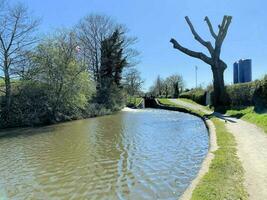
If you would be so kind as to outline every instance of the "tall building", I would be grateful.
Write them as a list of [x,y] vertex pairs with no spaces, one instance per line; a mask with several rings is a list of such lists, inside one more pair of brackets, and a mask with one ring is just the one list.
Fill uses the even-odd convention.
[[243,83],[252,81],[252,60],[250,59],[242,59],[237,62],[234,63],[233,68],[233,78],[234,84],[237,83]]
[[239,65],[238,62],[235,62],[233,66],[233,80],[234,84],[239,82],[238,73],[238,69]]

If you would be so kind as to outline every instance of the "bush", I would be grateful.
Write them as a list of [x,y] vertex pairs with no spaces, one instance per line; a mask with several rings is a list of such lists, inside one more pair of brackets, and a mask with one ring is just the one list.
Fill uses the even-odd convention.
[[256,109],[258,109],[267,108],[267,74],[261,82],[260,80],[260,83],[256,90],[255,91],[253,97],[253,101],[255,105]]
[[[46,94],[45,96],[44,90],[42,90],[40,85],[35,85],[28,88],[23,88],[18,91],[13,91],[12,98],[12,105],[11,109],[8,114],[8,119],[6,122],[4,115],[4,108],[1,112],[0,123],[0,128],[11,127],[28,126],[44,124],[49,124],[51,117],[52,113],[50,111],[48,104],[48,99]],[[4,102],[4,98],[2,98],[1,102],[2,106]]]
[[226,87],[227,92],[230,100],[230,106],[255,106],[256,109],[261,108],[259,109],[266,108],[267,108],[267,76],[265,76],[265,78],[261,80],[257,80],[253,82],[236,84],[229,86]]
[[206,103],[206,94],[205,90],[204,90],[200,88],[198,89],[194,89],[187,92],[182,93],[179,97],[181,98],[185,98],[190,99],[202,105],[205,105]]
[[255,82],[243,83],[231,85],[226,87],[226,90],[229,97],[230,105],[231,106],[249,106],[253,105],[253,96],[257,87],[258,82],[256,80]]

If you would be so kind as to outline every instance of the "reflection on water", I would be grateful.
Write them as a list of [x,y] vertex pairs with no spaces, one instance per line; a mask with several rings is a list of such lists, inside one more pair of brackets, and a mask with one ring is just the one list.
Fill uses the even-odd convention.
[[199,118],[183,113],[160,110],[147,109],[137,112],[128,111],[108,116],[72,122],[43,128],[16,130],[11,136],[0,138],[0,198],[5,196],[11,199],[139,199],[177,199],[196,175],[203,160],[208,150],[208,134],[204,124]]

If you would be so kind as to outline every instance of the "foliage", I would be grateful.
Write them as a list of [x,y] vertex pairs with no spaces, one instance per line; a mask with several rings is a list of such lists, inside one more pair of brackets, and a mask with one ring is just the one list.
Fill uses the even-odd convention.
[[163,79],[159,76],[158,76],[153,85],[154,86],[151,86],[149,93],[153,96],[157,97],[174,98],[178,98],[179,94],[183,91],[185,83],[181,75],[177,74],[175,74]]
[[231,85],[226,87],[227,92],[230,100],[230,105],[233,106],[248,106],[253,104],[253,95],[256,89],[257,85],[257,83],[255,82],[251,82],[249,83],[243,83]]
[[261,109],[267,108],[267,76],[266,76],[261,80],[257,80],[252,82],[246,83],[235,84],[233,85],[227,86],[227,91],[229,98],[230,102],[230,106],[234,107],[237,106],[254,106],[255,104],[256,109],[262,110]]
[[104,104],[107,108],[111,108],[113,110],[117,110],[124,106],[124,97],[121,82],[123,69],[127,66],[127,61],[122,47],[124,42],[123,37],[122,38],[123,33],[118,30],[114,30],[116,31],[108,38],[103,41],[101,47],[101,59],[100,76],[100,80],[98,84],[99,87],[97,93],[97,103]]
[[[125,91],[121,82],[125,67],[134,66],[134,59],[137,53],[131,46],[137,39],[131,38],[125,34],[127,30],[123,25],[118,24],[108,16],[100,15],[90,15],[82,19],[76,27],[70,30],[66,29],[59,31],[52,35],[41,40],[33,34],[39,22],[30,16],[25,6],[18,4],[17,5],[4,7],[0,14],[1,31],[0,36],[0,50],[4,53],[0,56],[2,76],[0,82],[0,128],[24,126],[41,125],[82,118],[108,114],[113,112],[122,108],[126,102],[124,93]],[[140,89],[139,85],[135,92]],[[140,80],[140,74],[137,74]]]
[[128,96],[127,98],[127,102],[126,103],[127,107],[133,108],[137,108],[143,100],[143,98],[132,96]]
[[265,76],[260,82],[260,83],[254,93],[253,97],[253,101],[255,106],[257,110],[266,109],[267,109],[267,75],[265,75]]
[[75,38],[72,32],[62,32],[46,40],[37,46],[30,59],[28,69],[20,80],[20,84],[12,94],[12,101],[10,115],[13,117],[7,122],[0,123],[2,127],[9,127],[30,125],[55,123],[55,122],[81,118],[86,107],[94,92],[94,86],[89,77],[90,75],[79,62],[76,57],[75,44]]

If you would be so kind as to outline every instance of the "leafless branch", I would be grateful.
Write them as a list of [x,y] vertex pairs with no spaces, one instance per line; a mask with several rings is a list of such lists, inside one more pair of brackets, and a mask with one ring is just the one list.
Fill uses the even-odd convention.
[[209,28],[210,32],[212,36],[216,41],[217,37],[216,33],[215,33],[212,25],[208,17],[206,16],[204,20],[204,22],[205,20]]
[[210,58],[203,53],[190,50],[180,45],[176,40],[172,38],[170,41],[173,45],[174,48],[181,51],[182,52],[192,57],[194,57],[200,59],[206,63],[210,65],[212,63],[211,58]]
[[187,23],[189,26],[191,31],[194,36],[194,37],[198,42],[204,46],[209,50],[210,54],[212,54],[214,50],[210,42],[206,41],[203,40],[195,30],[195,29],[190,20],[188,16],[185,17]]

